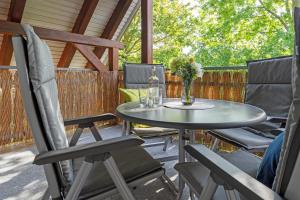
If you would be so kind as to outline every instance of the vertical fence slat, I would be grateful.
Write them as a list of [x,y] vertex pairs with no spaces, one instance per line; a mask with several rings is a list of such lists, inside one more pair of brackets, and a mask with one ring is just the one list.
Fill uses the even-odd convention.
[[[114,112],[116,108],[119,104],[124,102],[124,98],[119,92],[117,88],[124,87],[123,80],[123,72],[109,71],[103,72],[80,70],[57,70],[57,81],[60,105],[64,119],[85,116],[96,115],[108,112]],[[0,73],[0,146],[17,142],[23,142],[31,139],[31,131],[27,121],[19,88],[18,76],[15,70],[6,70],[2,69]],[[245,92],[244,88],[246,80],[246,72],[242,71],[205,71],[204,76],[194,81],[194,97],[232,100],[242,102]],[[180,78],[166,71],[166,89],[167,97],[178,98],[181,96],[182,82]],[[204,134],[201,140],[205,143],[209,143],[211,139],[210,135]],[[75,126],[69,126],[67,130],[73,130]]]

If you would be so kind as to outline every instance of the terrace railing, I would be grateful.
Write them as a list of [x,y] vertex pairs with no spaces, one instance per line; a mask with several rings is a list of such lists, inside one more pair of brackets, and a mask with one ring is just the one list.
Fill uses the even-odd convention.
[[[84,116],[99,114],[109,112],[114,112],[118,104],[123,103],[123,98],[118,91],[118,87],[123,87],[123,71],[99,71],[75,69],[59,69],[57,72],[57,80],[59,93],[59,97],[61,109],[64,119],[74,118]],[[23,143],[31,140],[31,133],[23,106],[19,87],[18,74],[15,68],[11,67],[2,67],[0,70],[0,146],[16,143]],[[202,79],[197,79],[194,83],[194,88],[195,96],[200,98],[221,99],[243,102],[247,71],[243,68],[210,68],[205,71]],[[180,97],[181,93],[181,79],[166,71],[167,97]],[[206,135],[202,141],[207,142],[210,140]],[[68,127],[68,130],[73,130],[74,127]],[[106,124],[117,123],[112,121]]]

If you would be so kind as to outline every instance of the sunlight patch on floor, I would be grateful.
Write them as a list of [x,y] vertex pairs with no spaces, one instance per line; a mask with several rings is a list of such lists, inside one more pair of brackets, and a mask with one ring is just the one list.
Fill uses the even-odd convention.
[[9,181],[13,178],[20,174],[20,172],[16,172],[18,173],[13,173],[5,175],[1,175],[0,178],[0,184],[1,184],[5,183]]

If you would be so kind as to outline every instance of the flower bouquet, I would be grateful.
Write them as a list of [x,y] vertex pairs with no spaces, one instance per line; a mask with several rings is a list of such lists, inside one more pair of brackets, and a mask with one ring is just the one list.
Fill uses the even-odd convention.
[[186,57],[182,56],[182,57],[173,58],[170,63],[171,71],[177,75],[178,76],[182,78],[183,82],[183,91],[181,99],[183,105],[191,105],[194,103],[195,99],[191,94],[191,92],[193,80],[197,79],[198,77],[202,77],[203,74],[201,65],[195,62],[194,58],[190,57]]

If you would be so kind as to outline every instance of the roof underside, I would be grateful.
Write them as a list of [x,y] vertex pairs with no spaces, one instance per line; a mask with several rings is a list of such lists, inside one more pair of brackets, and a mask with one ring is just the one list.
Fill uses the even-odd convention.
[[[72,32],[72,29],[84,2],[84,0],[43,0],[27,0],[25,6],[21,23],[25,23],[41,27],[64,31]],[[119,1],[120,0],[99,0],[98,4],[86,29],[84,35],[100,37],[106,26],[111,16]],[[139,5],[139,0],[133,0],[121,22],[113,36],[112,40],[119,40]],[[46,41],[51,50],[53,58],[54,64],[57,65],[66,44],[62,42]],[[80,68],[84,68],[87,62],[85,58],[77,51],[76,52],[69,67]],[[0,20],[7,20],[7,18],[10,6],[11,0],[0,0]],[[0,35],[0,47],[2,43],[3,35]],[[13,58],[10,65],[16,65]]]

